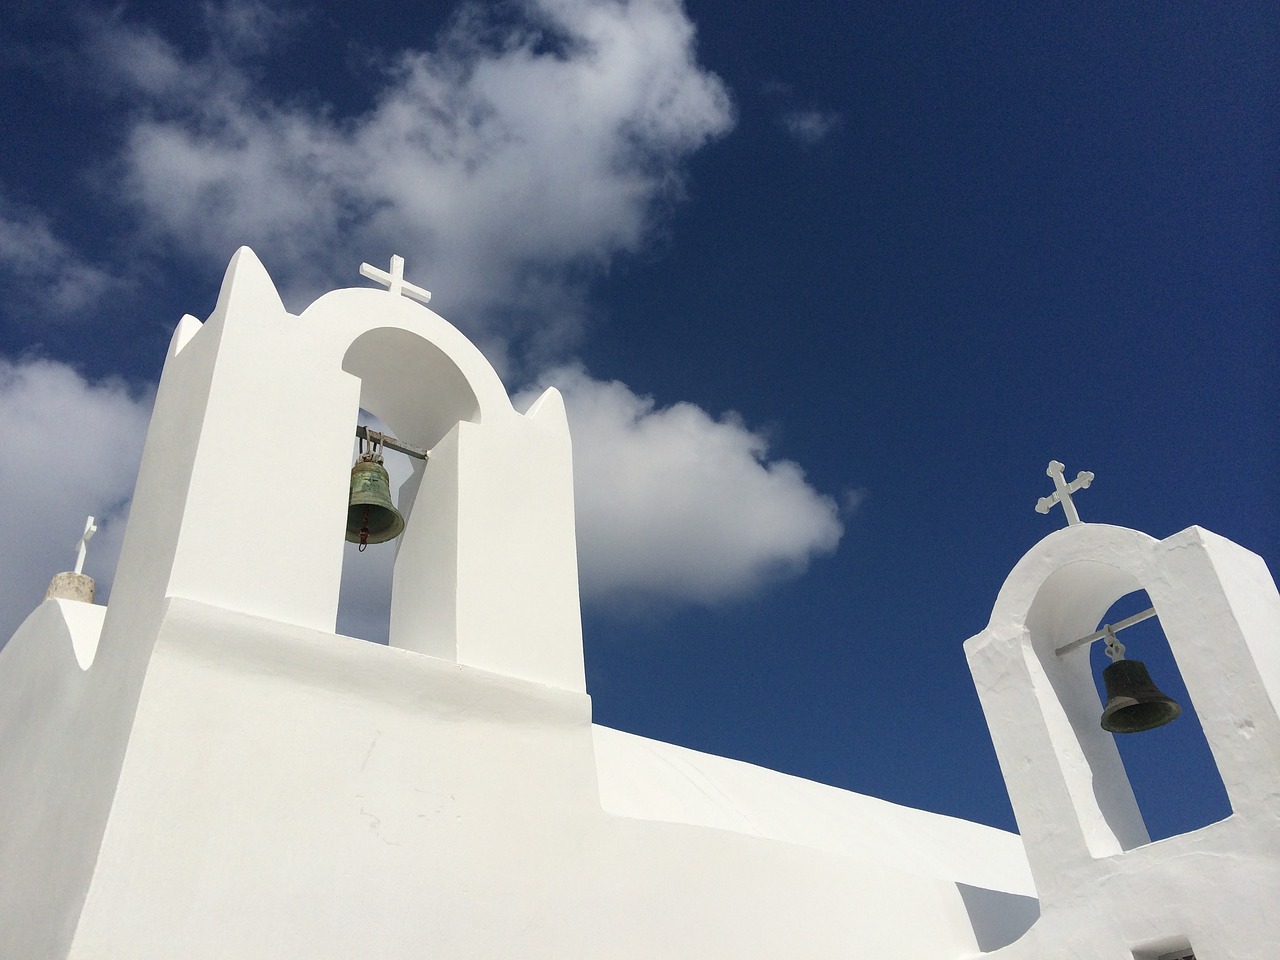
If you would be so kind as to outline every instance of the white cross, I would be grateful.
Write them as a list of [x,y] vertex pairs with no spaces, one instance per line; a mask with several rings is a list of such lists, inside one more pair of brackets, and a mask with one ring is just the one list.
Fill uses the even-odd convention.
[[1035,507],[1038,513],[1047,514],[1055,504],[1061,503],[1070,526],[1082,522],[1070,497],[1072,493],[1088,488],[1094,479],[1093,472],[1081,471],[1074,480],[1069,483],[1065,481],[1063,474],[1064,465],[1056,460],[1049,463],[1046,474],[1054,480],[1055,491],[1052,495],[1040,498]]
[[87,553],[87,544],[98,528],[95,523],[95,518],[90,515],[87,519],[83,534],[77,543],[77,557],[74,570],[75,574],[82,574],[83,568]]
[[425,304],[430,301],[431,295],[429,291],[405,281],[403,277],[404,261],[402,256],[392,255],[390,263],[390,272],[385,272],[367,263],[360,263],[360,275],[387,286],[390,294],[408,296]]

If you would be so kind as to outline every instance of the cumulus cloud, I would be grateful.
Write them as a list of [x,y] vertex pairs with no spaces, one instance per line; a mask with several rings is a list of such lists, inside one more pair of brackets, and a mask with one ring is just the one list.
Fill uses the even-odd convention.
[[584,284],[617,253],[642,247],[666,205],[680,195],[682,160],[733,125],[728,91],[695,58],[693,26],[676,0],[523,0],[516,20],[499,20],[494,6],[467,5],[431,50],[407,50],[388,68],[385,85],[365,113],[340,119],[324,109],[271,101],[256,85],[244,55],[274,22],[247,3],[235,6],[235,44],[215,44],[192,60],[152,32],[110,21],[99,32],[97,54],[141,106],[131,121],[122,161],[123,187],[153,229],[191,252],[221,256],[245,242],[270,251],[273,268],[305,294],[326,289],[354,263],[398,252],[415,265],[441,305],[475,331],[478,318],[491,336],[535,335],[549,357],[574,340]]
[[[243,242],[259,247],[295,307],[350,275],[352,264],[404,254],[413,275],[500,365],[532,372],[572,354],[589,284],[618,254],[643,248],[681,191],[684,160],[733,125],[731,103],[722,82],[696,62],[693,27],[677,0],[523,0],[513,6],[466,5],[430,50],[408,50],[390,63],[367,108],[346,117],[298,99],[274,100],[257,81],[291,25],[259,3],[208,4],[209,37],[202,53],[179,49],[152,30],[111,18],[94,27],[94,53],[103,88],[114,85],[129,110],[115,185],[164,249],[218,261]],[[688,403],[660,406],[617,382],[596,381],[572,364],[542,375],[566,394],[574,437],[580,557],[584,598],[600,605],[635,596],[708,604],[753,590],[835,549],[842,531],[837,504],[811,487],[796,463],[769,459],[766,439],[731,416],[715,417]],[[101,520],[86,570],[108,588],[143,437],[149,401],[114,382],[90,382],[60,363],[0,361],[0,433],[10,451],[30,449],[39,467],[11,454],[0,475],[7,498],[0,511],[3,636],[38,602],[51,575],[70,566],[85,514]],[[120,280],[74,254],[38,214],[13,215],[0,205],[0,270],[43,289],[44,300],[63,312],[88,304]],[[385,638],[392,549],[345,567],[339,630],[372,639]]]
[[153,398],[136,394],[119,381],[89,382],[68,365],[45,360],[15,362],[0,358],[0,444],[6,452],[0,463],[0,545],[0,644],[5,643],[25,616],[39,604],[53,574],[74,568],[76,544],[88,514],[97,517],[99,530],[91,542],[84,572],[94,577],[101,597],[109,591]]
[[786,111],[781,118],[781,124],[794,140],[804,146],[812,146],[824,139],[838,128],[841,122],[839,115],[833,112],[826,112],[811,108]]
[[[717,419],[688,402],[662,407],[621,383],[595,380],[575,365],[548,371],[541,380],[558,385],[566,398],[574,440],[576,506],[583,600],[604,608],[635,598],[710,604],[750,592],[782,576],[798,574],[814,558],[834,551],[843,531],[836,502],[813,489],[796,463],[768,458],[767,440],[731,415]],[[0,359],[0,440],[13,454],[0,463],[0,543],[0,644],[40,600],[52,574],[71,568],[85,515],[95,514],[99,525],[85,570],[97,580],[100,598],[109,593],[152,400],[136,394],[120,381],[88,382],[68,365],[42,360],[16,362]],[[357,556],[351,546],[344,568],[338,630],[351,635],[385,642],[394,549]],[[395,457],[387,459],[394,490],[408,476],[408,466]],[[542,391],[540,385],[517,396],[517,405],[527,405]]]
[[[843,532],[836,501],[814,490],[797,463],[769,458],[767,440],[731,414],[716,419],[689,402],[660,408],[652,397],[637,395],[623,383],[594,380],[579,366],[566,366],[545,373],[542,382],[557,385],[565,397],[573,439],[580,574],[584,599],[602,604],[639,595],[708,604],[751,592],[776,578],[802,572],[812,558],[834,551]],[[516,401],[528,405],[541,389],[534,387]]]
[[4,281],[6,322],[37,320],[58,321],[86,314],[107,294],[119,288],[123,281],[106,269],[88,262],[56,235],[47,217],[40,212],[22,208],[7,202],[0,196],[0,276]]
[[[777,579],[801,573],[812,559],[834,552],[844,530],[840,518],[856,511],[862,492],[847,491],[840,504],[811,487],[797,463],[769,458],[767,439],[731,414],[717,419],[689,402],[660,408],[653,398],[636,394],[624,384],[593,379],[579,364],[547,370],[538,382],[513,398],[518,409],[525,409],[551,384],[564,394],[573,438],[575,498],[581,589],[584,603],[598,608],[627,612],[637,601],[710,605],[764,588]],[[360,554],[348,543],[344,560],[338,632],[380,642],[387,641],[394,548],[379,548]],[[411,471],[406,457],[389,455],[386,462],[394,492]],[[362,410],[360,421],[383,431],[386,427]]]

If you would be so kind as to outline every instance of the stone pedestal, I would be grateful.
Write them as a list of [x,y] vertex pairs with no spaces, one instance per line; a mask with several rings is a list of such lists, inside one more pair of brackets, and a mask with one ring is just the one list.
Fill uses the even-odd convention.
[[44,599],[65,599],[93,603],[95,596],[95,581],[85,574],[72,572],[60,572],[53,577],[47,590]]

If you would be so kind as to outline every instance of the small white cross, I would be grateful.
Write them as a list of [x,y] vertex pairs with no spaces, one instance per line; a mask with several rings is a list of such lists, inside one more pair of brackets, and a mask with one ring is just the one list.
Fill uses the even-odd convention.
[[430,301],[431,295],[429,291],[405,281],[403,277],[404,263],[403,257],[392,254],[389,273],[381,270],[368,263],[360,263],[360,275],[387,286],[390,294],[407,296],[425,304]]
[[1055,504],[1061,503],[1069,525],[1081,523],[1079,515],[1070,497],[1072,493],[1088,488],[1094,479],[1093,472],[1081,471],[1074,480],[1069,483],[1065,481],[1063,474],[1064,465],[1056,460],[1049,463],[1046,474],[1054,480],[1055,491],[1052,495],[1040,498],[1035,507],[1038,513],[1047,514]]
[[74,570],[75,574],[82,574],[83,568],[87,553],[87,544],[98,528],[95,523],[95,518],[90,515],[87,519],[84,531],[76,546],[77,550],[77,557]]

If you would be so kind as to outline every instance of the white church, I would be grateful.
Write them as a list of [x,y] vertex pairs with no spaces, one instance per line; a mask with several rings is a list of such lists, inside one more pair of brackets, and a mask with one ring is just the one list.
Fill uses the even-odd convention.
[[[1,960],[427,958],[700,958],[873,958],[877,960],[1272,960],[1280,956],[1280,599],[1261,558],[1197,526],[1160,541],[1126,528],[1077,521],[1059,465],[1053,502],[1072,521],[1029,549],[995,597],[988,625],[964,644],[1018,823],[1016,835],[594,725],[584,678],[569,431],[561,396],[551,388],[522,415],[478,348],[424,304],[427,293],[405,282],[398,257],[378,288],[337,289],[291,316],[255,254],[242,248],[231,261],[213,314],[179,321],[166,359],[109,603],[101,606],[80,569],[61,573],[0,653],[0,956]],[[1134,686],[1113,697],[1105,730],[1087,650],[1097,640],[1128,664],[1104,614],[1118,598],[1145,589],[1191,695],[1231,805],[1228,818],[1151,843],[1110,731],[1170,708]],[[388,646],[335,633],[344,542],[362,537],[396,551]],[[388,434],[364,433],[363,477],[376,489],[378,447],[410,452],[414,471],[398,490],[357,498],[351,458],[361,408],[379,417]],[[293,491],[287,508],[262,493],[266,478]],[[271,436],[245,461],[246,440],[269,423]]]

